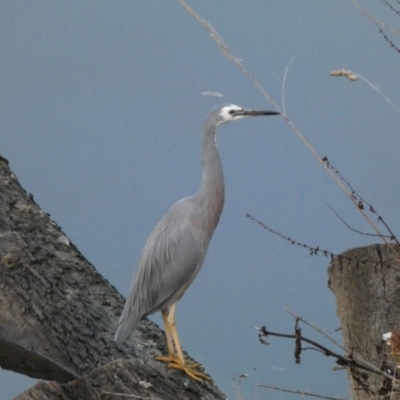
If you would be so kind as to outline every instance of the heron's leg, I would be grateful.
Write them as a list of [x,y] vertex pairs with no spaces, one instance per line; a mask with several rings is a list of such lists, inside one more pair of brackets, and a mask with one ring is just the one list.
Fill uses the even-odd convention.
[[162,317],[164,322],[166,338],[168,351],[170,357],[174,356],[175,354],[175,352],[172,338],[170,326],[168,322],[168,313],[169,315],[168,309],[162,311]]
[[[175,318],[176,302],[169,309],[165,319],[164,320],[165,325],[168,326],[176,352],[170,359],[171,360],[167,361],[167,357],[157,357],[157,359],[161,361],[165,361],[169,362],[168,367],[182,370],[189,376],[197,381],[206,380],[212,379],[207,375],[196,370],[202,365],[196,363],[192,363],[185,361],[179,339],[177,331]],[[164,312],[163,317],[164,319]]]
[[168,313],[167,320],[170,327],[170,330],[172,338],[176,351],[176,353],[181,364],[184,365],[185,361],[180,343],[180,342],[177,331],[176,324],[175,316],[176,306],[177,303],[174,303],[170,308]]
[[171,332],[170,325],[168,321],[169,309],[164,309],[166,310],[162,310],[162,316],[164,324],[165,329],[165,333],[168,351],[168,356],[162,356],[157,357],[155,358],[159,361],[168,362],[173,362],[174,359],[176,359],[176,355],[172,338]]

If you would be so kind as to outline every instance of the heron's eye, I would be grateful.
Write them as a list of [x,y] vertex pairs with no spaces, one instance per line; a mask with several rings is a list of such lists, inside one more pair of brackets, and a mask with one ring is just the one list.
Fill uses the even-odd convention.
[[229,113],[230,115],[234,115],[235,110],[234,112],[234,110],[230,110]]

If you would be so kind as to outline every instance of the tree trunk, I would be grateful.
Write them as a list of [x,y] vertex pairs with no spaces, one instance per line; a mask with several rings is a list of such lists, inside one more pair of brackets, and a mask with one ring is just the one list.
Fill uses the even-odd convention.
[[[167,399],[222,399],[226,398],[212,383],[198,384],[178,371],[167,370],[165,365],[151,360],[166,350],[163,332],[149,320],[144,320],[126,343],[117,345],[112,339],[119,315],[124,304],[124,299],[110,283],[102,277],[69,240],[62,231],[34,201],[32,196],[21,187],[16,176],[9,169],[7,160],[0,157],[0,367],[33,377],[56,382],[38,384],[17,398],[22,399],[106,399],[104,392],[127,393],[139,396]],[[120,358],[131,359],[114,361]]]
[[[398,331],[400,327],[400,246],[388,245],[373,245],[347,251],[333,261],[328,269],[329,279],[329,286],[336,296],[337,308],[337,313],[340,319],[345,348],[355,359],[364,361],[391,374],[396,370],[396,358],[391,352],[391,347],[381,340],[384,333]],[[393,381],[375,373],[358,370],[349,372],[353,399],[357,400],[372,399],[399,399],[398,395],[391,391],[399,389],[392,386]]]

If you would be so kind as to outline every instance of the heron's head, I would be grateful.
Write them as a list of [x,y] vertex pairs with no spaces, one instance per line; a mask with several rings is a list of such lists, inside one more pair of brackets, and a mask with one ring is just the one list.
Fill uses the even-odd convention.
[[210,113],[209,119],[217,126],[222,124],[251,116],[257,116],[276,115],[280,113],[272,111],[256,110],[248,110],[233,104],[225,104],[216,108]]

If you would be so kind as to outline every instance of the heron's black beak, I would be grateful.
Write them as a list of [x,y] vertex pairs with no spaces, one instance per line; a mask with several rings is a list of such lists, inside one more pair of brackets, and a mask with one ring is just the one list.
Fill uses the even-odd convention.
[[250,110],[242,109],[240,110],[235,110],[234,113],[235,116],[262,116],[273,115],[277,115],[281,114],[279,112],[262,110]]

